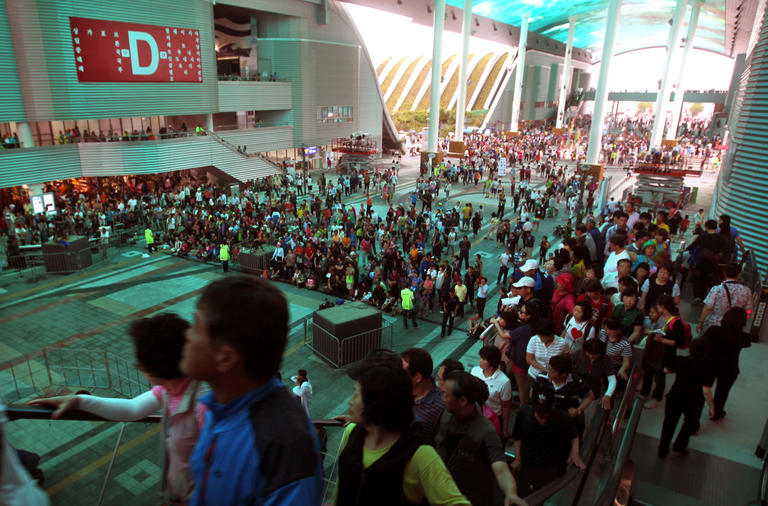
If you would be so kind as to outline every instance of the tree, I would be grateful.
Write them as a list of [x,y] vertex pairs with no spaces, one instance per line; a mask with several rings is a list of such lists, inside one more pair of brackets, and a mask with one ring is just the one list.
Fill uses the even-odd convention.
[[654,105],[649,102],[638,102],[637,105],[637,109],[639,113],[644,113],[651,108]]
[[691,114],[695,116],[703,112],[704,108],[703,104],[699,103],[695,103],[690,106],[689,110]]

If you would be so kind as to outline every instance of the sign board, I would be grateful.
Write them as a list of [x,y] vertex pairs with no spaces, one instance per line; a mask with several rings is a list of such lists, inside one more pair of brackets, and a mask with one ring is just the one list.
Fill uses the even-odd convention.
[[199,30],[188,28],[130,23],[86,18],[70,17],[70,34],[73,45],[73,53],[79,82],[186,82],[199,83],[203,81]]
[[56,208],[54,199],[54,195],[51,191],[43,194],[43,202],[44,208],[46,212],[55,212]]
[[498,161],[498,177],[502,177],[506,176],[507,170],[507,161],[505,157],[501,156]]
[[43,195],[31,195],[31,202],[33,206],[33,212],[36,214],[40,214],[44,213]]
[[674,139],[663,139],[662,142],[662,146],[665,147],[672,148],[677,146],[678,145],[678,141]]
[[581,164],[579,168],[585,176],[592,176],[595,181],[599,181],[603,179],[603,174],[604,164],[597,164],[593,165],[587,164]]
[[307,146],[309,147],[304,147],[304,155],[307,156],[311,156],[317,154],[317,146]]
[[756,305],[754,305],[755,309],[754,317],[750,326],[749,334],[753,337],[753,341],[757,342],[759,339],[765,317],[766,308],[768,304],[768,286],[761,289],[758,293],[759,297]]

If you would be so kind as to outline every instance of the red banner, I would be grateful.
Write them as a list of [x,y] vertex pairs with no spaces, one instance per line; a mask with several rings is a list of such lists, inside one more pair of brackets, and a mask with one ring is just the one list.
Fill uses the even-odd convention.
[[187,28],[129,23],[104,20],[70,17],[70,29],[73,45],[78,82],[202,82],[202,68],[199,31]]

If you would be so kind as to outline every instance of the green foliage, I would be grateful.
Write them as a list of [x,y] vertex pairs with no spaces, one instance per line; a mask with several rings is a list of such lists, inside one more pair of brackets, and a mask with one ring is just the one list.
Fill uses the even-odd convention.
[[[414,130],[419,132],[424,128],[428,127],[429,113],[423,109],[416,111],[398,111],[392,114],[392,118],[398,131],[405,131]],[[441,109],[440,116],[440,135],[443,136],[450,132],[454,132],[456,117],[456,113],[455,109],[449,110]],[[465,115],[465,124],[468,126],[480,126],[484,118],[485,114],[474,114],[469,110]]]
[[637,105],[637,109],[639,113],[643,113],[652,108],[653,104],[649,102],[638,102]]
[[691,114],[696,115],[697,115],[703,112],[704,108],[703,104],[699,103],[695,103],[690,106],[689,110]]

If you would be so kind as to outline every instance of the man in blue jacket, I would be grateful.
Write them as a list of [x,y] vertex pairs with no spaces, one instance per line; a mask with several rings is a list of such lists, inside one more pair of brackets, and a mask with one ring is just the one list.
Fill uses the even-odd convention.
[[316,433],[306,413],[277,377],[287,339],[288,312],[287,303],[281,292],[266,281],[256,278],[234,277],[215,281],[205,288],[198,303],[193,326],[188,329],[180,367],[187,376],[209,382],[211,392],[200,400],[208,407],[205,425],[189,462],[196,486],[191,505],[283,505],[287,504],[320,505],[323,479]]

